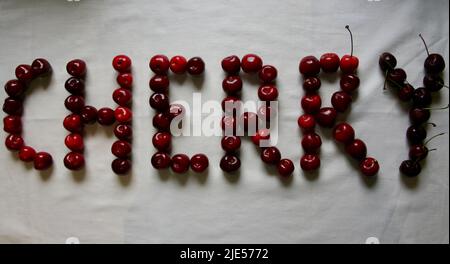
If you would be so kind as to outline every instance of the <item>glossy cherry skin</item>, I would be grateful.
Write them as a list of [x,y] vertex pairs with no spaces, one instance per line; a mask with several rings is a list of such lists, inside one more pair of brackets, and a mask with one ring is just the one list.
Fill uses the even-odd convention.
[[10,134],[12,135],[8,135],[5,140],[5,145],[9,151],[17,151],[21,149],[24,145],[24,141],[22,137],[20,135]]
[[15,115],[19,116],[22,115],[23,111],[23,104],[21,100],[8,97],[4,100],[3,109],[4,112],[9,115]]
[[389,71],[394,69],[395,68],[397,64],[397,60],[395,56],[388,52],[385,52],[381,54],[379,58],[379,65],[383,72]]
[[179,116],[185,116],[186,112],[186,110],[183,105],[179,104],[170,104],[169,109],[169,111],[168,111],[171,118],[172,119],[173,119]]
[[306,153],[313,153],[317,152],[320,148],[322,144],[321,137],[317,134],[313,132],[310,133],[306,134],[305,134],[302,139],[301,144]]
[[4,129],[5,132],[13,134],[20,134],[22,131],[22,124],[21,117],[19,116],[13,116],[7,115],[9,116],[4,117],[3,121]]
[[163,112],[165,113],[158,113],[155,115],[154,116],[152,122],[153,126],[159,130],[164,131],[168,131],[170,128],[171,121],[172,119],[170,115],[170,114]]
[[443,57],[439,54],[430,54],[426,59],[424,63],[424,67],[427,73],[436,74],[438,74],[442,72],[445,68],[445,61]]
[[267,123],[271,123],[270,122],[271,117],[276,115],[276,110],[270,106],[270,103],[269,103],[261,105],[258,109],[258,113],[257,113],[259,118]]
[[20,98],[24,93],[26,89],[26,85],[22,82],[18,80],[10,80],[5,84],[4,88],[6,92],[8,95],[9,96],[13,98]]
[[65,142],[66,147],[73,151],[78,152],[80,152],[84,150],[84,142],[83,138],[80,134],[74,133],[70,133],[72,134],[67,135],[64,142]]
[[304,96],[303,96],[301,100],[301,106],[304,111],[309,114],[313,114],[318,112],[320,110],[321,104],[321,97],[317,94],[308,94]]
[[414,107],[415,108],[411,108],[409,112],[409,117],[412,124],[419,125],[425,123],[429,120],[431,113],[430,115],[430,110],[422,108]]
[[278,148],[274,147],[267,147],[269,148],[264,148],[261,153],[261,159],[264,163],[269,164],[278,164],[279,161],[280,163],[281,158],[281,154]]
[[151,163],[154,168],[160,170],[169,168],[171,164],[171,159],[170,155],[164,152],[157,152],[152,156],[151,161]]
[[302,156],[300,160],[300,163],[302,170],[307,171],[311,171],[315,170],[319,168],[321,163],[320,160],[319,156],[314,154],[306,154]]
[[51,167],[53,163],[53,159],[51,155],[49,153],[45,152],[37,152],[34,159],[34,168],[37,170],[45,170]]
[[31,147],[27,146],[24,146],[20,148],[18,156],[21,161],[28,162],[32,162],[34,159],[36,155],[36,151]]
[[122,73],[118,75],[116,79],[117,82],[122,88],[131,89],[133,84],[133,79],[132,74],[128,73]]
[[429,149],[424,145],[421,144],[411,145],[409,152],[409,158],[414,161],[419,161],[424,160],[427,156],[429,152]]
[[222,68],[226,73],[231,74],[236,74],[240,72],[241,64],[239,57],[235,55],[231,55],[223,59],[221,63]]
[[66,108],[67,109],[72,112],[75,113],[80,113],[83,109],[85,105],[85,101],[83,97],[82,96],[74,95],[69,95],[65,100],[64,104]]
[[320,65],[323,71],[327,73],[329,73],[336,72],[338,69],[340,65],[340,59],[338,55],[334,53],[326,53],[322,55],[320,59]]
[[320,125],[324,127],[333,127],[333,126],[335,123],[337,115],[337,113],[335,109],[330,107],[323,107],[325,108],[321,108],[317,114],[315,116],[316,122]]
[[413,125],[407,129],[407,138],[411,144],[418,144],[422,142],[426,139],[427,133],[424,127],[423,126]]
[[232,154],[228,154],[223,157],[222,158],[220,162],[220,168],[224,171],[230,173],[231,173],[239,169],[241,165],[240,159],[236,156]]
[[409,84],[405,84],[398,90],[397,94],[398,98],[402,101],[407,102],[411,100],[413,96],[415,90],[414,87]]
[[277,170],[280,176],[283,177],[287,177],[291,176],[294,170],[294,165],[292,161],[288,159],[282,159],[278,162],[277,166]]
[[36,77],[39,77],[44,76],[51,73],[52,72],[52,68],[49,62],[45,59],[41,58],[38,58],[34,60],[31,65],[33,71],[33,75]]
[[69,152],[64,158],[64,164],[67,169],[76,171],[81,169],[84,167],[85,161],[84,157],[82,154],[75,152]]
[[172,157],[171,168],[173,172],[178,173],[183,173],[187,172],[190,166],[190,160],[188,156],[184,154],[177,154]]
[[311,77],[306,77],[303,83],[303,89],[308,92],[315,92],[319,90],[321,86],[321,82],[319,78],[311,76]]
[[155,75],[150,79],[149,84],[150,88],[155,92],[160,93],[166,93],[168,92],[169,84],[170,84],[169,79],[166,75]]
[[225,92],[230,95],[234,95],[239,93],[242,89],[243,84],[241,79],[239,76],[235,75],[230,75],[225,78],[222,83],[222,87]]
[[368,177],[372,177],[376,175],[378,173],[379,169],[379,164],[377,160],[373,158],[369,157],[367,157],[360,162],[360,170],[364,175]]
[[419,175],[422,169],[420,164],[418,163],[420,162],[410,160],[406,160],[402,162],[399,168],[400,172],[406,176],[409,177],[415,177]]
[[173,57],[170,60],[170,66],[169,66],[171,71],[176,74],[182,74],[186,72],[187,65],[187,61],[185,57],[178,55]]
[[115,90],[112,95],[113,100],[119,105],[122,106],[127,106],[130,104],[132,97],[132,95],[130,91],[124,88],[119,88]]
[[232,153],[238,151],[241,146],[241,141],[240,137],[234,136],[224,136],[223,138],[222,136],[221,145],[222,149],[228,153]]
[[357,90],[360,84],[360,79],[354,74],[345,74],[341,77],[340,82],[340,86],[342,90],[348,93],[352,93],[353,91]]
[[259,129],[255,134],[251,136],[251,139],[254,145],[259,146],[261,146],[261,141],[268,141],[270,138],[270,130],[268,129]]
[[243,57],[241,63],[241,67],[244,72],[247,73],[256,73],[262,69],[263,63],[262,59],[257,55],[253,54],[248,54],[244,56]]
[[130,125],[122,124],[117,124],[115,128],[114,129],[114,133],[117,138],[121,140],[130,140],[132,137],[132,128]]
[[313,131],[316,125],[316,122],[314,116],[309,114],[304,114],[300,116],[297,121],[298,122],[298,126],[305,132],[308,132]]
[[352,97],[346,92],[342,91],[338,91],[333,94],[331,98],[331,102],[334,109],[339,112],[345,112],[350,106],[352,102]]
[[115,120],[115,112],[111,108],[105,107],[106,108],[102,108],[97,111],[97,119],[98,123],[102,125],[107,126],[114,124]]
[[111,167],[114,173],[119,175],[123,175],[127,173],[131,170],[132,165],[129,159],[125,159],[117,158],[112,162]]
[[162,112],[163,112],[169,109],[169,100],[168,96],[162,93],[156,93],[152,94],[149,100],[149,103],[151,107],[157,111]]
[[258,129],[259,119],[257,114],[252,112],[244,112],[241,116],[239,120],[240,129],[241,128],[243,128],[245,132],[256,132]]
[[96,108],[92,106],[84,106],[80,113],[83,123],[88,124],[92,124],[96,122],[97,122],[98,112]]
[[63,125],[65,129],[73,133],[78,133],[82,131],[84,126],[83,127],[83,122],[80,115],[76,114],[71,114],[67,116],[66,116],[63,122]]
[[224,112],[229,113],[235,112],[241,109],[242,103],[240,99],[238,97],[234,96],[228,96],[224,98],[221,103],[222,109]]
[[423,83],[425,88],[431,92],[436,92],[442,89],[444,85],[444,82],[442,78],[438,75],[431,74],[427,74],[423,79]]
[[70,93],[76,95],[81,95],[84,93],[85,89],[85,84],[83,80],[79,78],[75,77],[70,77],[72,78],[67,79],[65,83],[65,89]]
[[359,60],[356,56],[348,55],[344,55],[341,59],[340,63],[340,67],[341,71],[348,74],[356,72],[357,69],[359,65]]
[[424,88],[419,88],[415,90],[412,96],[412,98],[414,106],[419,107],[426,107],[430,105],[432,101],[432,97],[430,91]]
[[112,63],[113,68],[120,73],[126,73],[130,72],[132,63],[131,59],[128,56],[124,55],[118,55],[114,57]]
[[191,169],[195,172],[200,173],[204,172],[208,167],[209,165],[209,161],[206,155],[202,154],[196,154],[192,156],[190,160],[190,165]]
[[226,133],[224,134],[228,136],[235,135],[237,126],[236,120],[233,116],[229,115],[226,115],[222,117],[221,124],[222,130]]
[[170,62],[167,56],[163,55],[159,54],[161,55],[156,55],[151,58],[149,64],[150,69],[155,73],[158,74],[162,75],[166,75],[170,67]]
[[205,68],[205,64],[203,60],[199,57],[194,57],[190,59],[189,59],[187,63],[187,72],[192,75],[200,75],[204,72]]
[[34,77],[33,71],[31,66],[30,65],[22,64],[18,66],[17,66],[15,70],[15,74],[17,78],[17,79],[23,82],[30,82]]
[[84,61],[79,59],[75,59],[67,63],[66,68],[67,72],[71,75],[75,77],[81,78],[85,76],[87,71],[86,64]]
[[273,85],[262,85],[258,90],[258,96],[261,101],[275,101],[278,97],[278,89]]
[[120,106],[115,109],[115,114],[114,112],[115,118],[115,120],[119,122],[120,123],[127,123],[131,121],[132,119],[132,112],[129,108]]
[[407,74],[406,73],[403,69],[399,68],[396,68],[396,69],[389,71],[387,76],[389,81],[393,82],[398,85],[403,86],[407,78]]
[[111,147],[111,151],[113,155],[119,158],[126,158],[130,156],[132,149],[131,144],[126,141],[122,140],[118,140],[113,143]]
[[154,147],[160,151],[166,151],[170,149],[171,145],[171,134],[167,132],[158,132],[153,136],[152,141]]
[[351,142],[347,144],[345,149],[348,154],[353,158],[357,160],[361,160],[365,158],[367,154],[367,148],[365,144],[362,140],[358,139],[356,139]]
[[276,80],[277,74],[277,70],[274,66],[270,65],[264,65],[261,69],[258,74],[259,80],[263,83],[270,83]]
[[312,56],[307,56],[303,58],[302,58],[299,64],[299,70],[302,75],[309,76],[315,76],[319,74],[321,67],[319,60],[316,57]]
[[333,130],[333,136],[336,141],[346,144],[350,143],[353,141],[354,141],[355,136],[355,132],[353,128],[350,124],[344,122],[336,125]]

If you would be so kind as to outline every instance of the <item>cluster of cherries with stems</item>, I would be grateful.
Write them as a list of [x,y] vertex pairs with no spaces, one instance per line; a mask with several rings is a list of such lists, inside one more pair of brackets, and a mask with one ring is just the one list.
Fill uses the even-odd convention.
[[420,162],[425,159],[430,151],[437,149],[427,149],[427,144],[436,137],[445,134],[441,133],[426,140],[427,136],[426,125],[437,126],[433,123],[428,122],[431,115],[431,110],[440,110],[447,109],[449,106],[434,109],[429,107],[432,102],[432,93],[439,92],[445,85],[441,76],[445,66],[444,58],[439,54],[434,53],[430,54],[426,43],[422,36],[423,35],[419,35],[423,42],[427,53],[427,57],[424,62],[424,66],[426,74],[423,79],[423,87],[415,88],[407,82],[407,75],[404,69],[400,68],[396,68],[397,64],[397,60],[395,56],[390,53],[386,52],[380,55],[379,60],[379,65],[381,69],[385,74],[385,80],[384,89],[386,89],[386,85],[389,84],[397,89],[398,98],[402,101],[411,103],[411,107],[409,111],[409,118],[412,125],[407,130],[406,136],[410,144],[409,159],[402,162],[399,169],[404,176],[413,177],[419,175],[422,169]]
[[5,90],[9,97],[6,98],[3,105],[3,111],[8,115],[3,119],[4,131],[10,134],[6,137],[5,144],[8,150],[13,151],[18,151],[18,156],[21,161],[28,162],[33,162],[34,168],[37,170],[45,170],[51,167],[53,163],[53,158],[48,152],[36,152],[35,149],[25,144],[22,134],[22,122],[21,118],[23,114],[23,103],[26,91],[30,85],[31,82],[37,78],[49,76],[52,72],[52,68],[49,62],[46,59],[38,58],[33,61],[31,65],[23,64],[16,67],[15,71],[16,79],[8,81],[5,85]]
[[149,66],[155,75],[151,78],[149,83],[150,89],[154,92],[150,97],[149,104],[156,112],[153,118],[153,125],[157,130],[152,139],[153,146],[158,150],[151,158],[151,164],[155,169],[160,170],[171,168],[174,173],[186,173],[190,168],[195,172],[200,173],[205,172],[209,165],[209,160],[205,154],[195,154],[190,158],[185,154],[176,154],[171,157],[170,153],[172,137],[170,131],[172,121],[177,117],[181,117],[185,114],[185,110],[181,105],[175,104],[170,104],[169,97],[169,85],[170,83],[168,75],[169,69],[175,74],[185,74],[186,72],[193,76],[198,76],[204,73],[205,67],[204,61],[199,57],[194,57],[188,60],[184,57],[179,55],[173,57],[169,60],[167,56],[163,55],[155,55],[150,60]]
[[[336,141],[345,144],[346,151],[350,156],[359,161],[361,173],[369,177],[376,175],[379,169],[379,165],[376,159],[367,156],[367,150],[366,145],[361,139],[355,139],[355,132],[351,125],[345,122],[335,125],[338,112],[342,113],[348,110],[352,101],[352,93],[359,88],[360,81],[356,73],[359,63],[358,58],[353,55],[353,37],[348,25],[345,27],[349,31],[351,39],[351,51],[350,55],[345,55],[340,59],[338,55],[334,53],[326,53],[321,56],[320,60],[313,56],[304,57],[300,62],[299,69],[304,78],[303,87],[306,93],[301,100],[301,106],[305,113],[298,118],[298,124],[304,134],[301,143],[305,153],[300,160],[301,168],[305,171],[317,170],[320,166],[320,159],[317,153],[322,145],[321,137],[314,132],[316,123],[323,127],[333,128],[333,136]],[[321,82],[318,76],[321,70],[326,73],[333,73],[337,72],[339,68],[343,73],[340,80],[341,91],[336,92],[332,95],[331,102],[333,107],[321,107],[321,98],[318,92],[321,86]]]
[[[251,138],[254,144],[261,148],[261,159],[264,163],[276,166],[280,176],[285,177],[291,176],[294,170],[294,165],[292,161],[288,159],[282,159],[279,149],[274,146],[270,146],[266,147],[261,145],[262,140],[268,141],[270,138],[270,130],[266,128],[266,124],[270,124],[270,117],[273,110],[269,103],[278,99],[278,90],[274,84],[277,76],[277,71],[275,67],[271,65],[263,65],[262,59],[258,56],[254,54],[247,54],[241,59],[235,55],[228,56],[222,60],[221,65],[226,74],[222,84],[223,89],[227,95],[222,102],[222,107],[224,114],[222,121],[222,128],[225,132],[221,142],[222,149],[227,153],[222,158],[220,162],[220,168],[224,171],[230,173],[239,169],[241,164],[238,154],[241,144],[240,134],[244,133],[251,134]],[[258,96],[261,101],[265,103],[258,109],[258,113],[248,112],[241,113],[241,101],[240,96],[243,84],[241,77],[239,75],[241,69],[248,74],[257,74],[261,84],[258,90]]]

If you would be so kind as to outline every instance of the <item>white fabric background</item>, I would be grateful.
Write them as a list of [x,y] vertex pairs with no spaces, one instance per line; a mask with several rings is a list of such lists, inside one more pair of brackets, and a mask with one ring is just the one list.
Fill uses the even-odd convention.
[[[449,136],[439,137],[431,145],[440,149],[431,153],[417,182],[402,180],[397,167],[407,156],[406,129],[409,123],[405,109],[390,91],[382,92],[383,77],[378,67],[378,55],[384,51],[392,51],[409,74],[408,81],[421,86],[425,51],[417,34],[423,33],[432,51],[442,54],[447,61],[444,79],[448,84],[449,32],[449,2],[445,0],[421,1],[416,0],[288,1],[235,0],[219,1],[130,1],[82,0],[75,2],[60,0],[0,0],[0,79],[2,84],[13,77],[15,65],[29,63],[36,57],[48,57],[54,68],[54,76],[46,89],[37,86],[27,98],[25,114],[25,137],[28,144],[52,153],[56,161],[53,171],[42,174],[21,163],[3,147],[0,153],[0,243],[64,243],[67,237],[78,237],[82,243],[362,243],[369,237],[378,237],[382,243],[449,243]],[[225,177],[217,165],[222,154],[219,137],[175,138],[174,152],[207,153],[212,165],[206,178],[193,175],[183,177],[158,173],[150,166],[153,113],[148,105],[149,58],[155,54],[201,56],[206,62],[207,70],[201,91],[204,99],[219,100],[223,97],[221,59],[230,54],[243,55],[250,52],[260,54],[266,63],[274,65],[279,69],[278,85],[280,92],[280,148],[284,156],[295,160],[296,170],[291,184],[283,184],[264,167],[250,141],[245,141],[241,155],[243,165],[237,181]],[[299,58],[311,54],[318,56],[326,52],[349,53],[349,40],[345,24],[350,24],[355,36],[355,53],[360,59],[361,88],[348,119],[368,146],[369,154],[377,158],[382,166],[376,183],[366,183],[350,161],[330,138],[329,132],[323,132],[322,165],[318,177],[306,176],[301,172],[298,161],[302,152],[296,120],[300,113],[299,98],[303,94],[298,71]],[[112,173],[110,147],[114,139],[110,131],[100,127],[89,129],[86,141],[86,171],[74,175],[63,167],[62,159],[67,151],[63,142],[66,133],[61,122],[67,112],[62,103],[68,94],[63,87],[66,78],[65,63],[74,58],[82,58],[88,62],[87,103],[96,106],[115,106],[110,96],[116,85],[110,60],[118,53],[128,54],[133,60],[135,78],[134,97],[134,168],[132,176],[122,181]],[[183,84],[172,82],[172,100],[190,97],[195,88],[189,77]],[[439,126],[428,131],[430,135],[449,130],[448,110],[432,113],[432,120]],[[338,87],[338,82],[324,82],[321,91],[325,104],[329,105],[330,96]],[[448,90],[444,89],[434,98],[436,107],[448,104]],[[256,86],[245,83],[244,98],[256,99]]]

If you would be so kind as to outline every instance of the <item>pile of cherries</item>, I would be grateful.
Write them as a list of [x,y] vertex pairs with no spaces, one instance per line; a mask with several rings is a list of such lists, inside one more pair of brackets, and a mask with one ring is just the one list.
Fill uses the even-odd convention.
[[185,113],[184,109],[181,105],[175,104],[170,104],[169,97],[169,79],[168,75],[169,69],[175,74],[184,74],[187,72],[193,76],[198,76],[204,73],[205,67],[203,60],[199,57],[194,57],[188,60],[184,57],[178,55],[173,57],[169,60],[167,56],[163,55],[156,55],[151,58],[149,65],[154,74],[149,83],[150,89],[154,92],[150,97],[149,104],[156,112],[153,118],[153,125],[157,130],[152,139],[153,146],[158,150],[151,158],[151,162],[153,167],[158,170],[166,169],[170,167],[174,173],[186,173],[190,168],[195,172],[200,173],[206,171],[209,165],[209,161],[206,155],[202,154],[195,154],[190,158],[185,154],[176,154],[171,157],[170,154],[172,137],[170,131],[171,124],[174,119],[178,117],[182,118]]
[[22,134],[22,127],[23,103],[26,91],[30,85],[31,82],[37,78],[49,76],[52,72],[52,67],[46,59],[38,58],[33,61],[31,65],[22,64],[16,67],[15,74],[17,79],[9,80],[5,85],[5,90],[9,97],[6,98],[3,105],[3,111],[8,115],[3,119],[4,131],[10,134],[6,137],[5,144],[8,150],[13,151],[18,151],[18,155],[19,159],[25,162],[34,162],[34,168],[38,170],[45,170],[51,167],[53,163],[53,158],[48,152],[36,152],[35,149],[25,144]]
[[[379,60],[379,65],[386,77],[385,88],[387,83],[396,88],[398,97],[401,101],[411,103],[411,107],[409,111],[409,117],[411,125],[407,130],[406,136],[410,144],[409,159],[402,162],[399,168],[402,174],[409,177],[414,177],[420,174],[422,168],[419,162],[426,158],[429,152],[436,149],[429,150],[426,145],[434,138],[445,133],[440,133],[426,140],[427,136],[426,125],[436,125],[428,122],[431,115],[429,106],[432,102],[432,93],[439,92],[445,85],[441,76],[445,66],[444,58],[439,54],[434,53],[430,54],[427,46],[421,35],[419,35],[424,43],[427,54],[424,64],[424,68],[426,73],[423,79],[423,87],[415,88],[407,82],[407,73],[401,68],[396,68],[397,64],[397,60],[395,56],[390,53],[386,52],[380,55]],[[447,109],[448,107],[438,108],[436,109]]]

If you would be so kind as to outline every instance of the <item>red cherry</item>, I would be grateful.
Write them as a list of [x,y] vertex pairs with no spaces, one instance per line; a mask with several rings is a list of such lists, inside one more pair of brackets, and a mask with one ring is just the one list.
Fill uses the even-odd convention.
[[388,80],[399,86],[404,84],[407,78],[407,74],[406,73],[403,69],[399,68],[396,68],[388,72],[388,77],[387,75]]
[[362,173],[366,176],[371,177],[377,174],[379,170],[379,165],[377,160],[373,158],[369,157],[367,158],[365,158],[360,164],[360,169]]
[[67,169],[72,170],[79,170],[84,166],[85,162],[84,157],[82,154],[74,152],[69,152],[64,158],[64,164]]
[[24,146],[20,148],[18,156],[19,156],[19,159],[25,162],[30,162],[34,160],[36,153],[36,152],[32,147],[26,146]]
[[261,146],[261,140],[265,140],[266,141],[270,139],[270,130],[268,129],[259,129],[255,134],[251,136],[251,139],[253,143],[257,146]]
[[63,125],[65,129],[69,131],[74,133],[78,133],[82,131],[83,129],[83,123],[81,119],[81,116],[77,114],[71,114],[67,116],[66,116],[63,122]]
[[222,117],[221,123],[222,129],[223,130],[225,131],[225,135],[234,135],[236,131],[236,127],[237,127],[235,118],[234,117],[230,115],[225,115],[227,116]]
[[24,145],[24,141],[22,137],[18,135],[13,134],[9,135],[8,135],[5,140],[5,145],[9,151],[16,151],[20,150],[23,146]]
[[132,136],[132,128],[130,125],[122,124],[118,124],[114,129],[114,133],[117,138],[121,140],[129,140]]
[[117,158],[112,162],[111,167],[114,173],[119,175],[123,175],[130,171],[132,165],[131,164],[130,160],[126,159]]
[[315,117],[318,124],[324,127],[328,127],[332,128],[335,123],[336,117],[337,117],[337,113],[335,109],[330,107],[323,107],[325,108],[321,108],[318,113]]
[[271,122],[270,121],[272,115],[275,116],[276,114],[276,113],[275,109],[271,109],[273,108],[269,105],[271,104],[263,104],[258,110],[258,117],[259,117],[263,120],[267,122]]
[[190,164],[190,160],[188,156],[184,154],[177,154],[172,157],[171,167],[174,173],[184,173],[188,171]]
[[128,73],[122,73],[118,75],[116,79],[117,83],[123,88],[130,89],[132,88],[133,80],[132,74]]
[[132,95],[130,91],[124,88],[119,88],[115,90],[112,95],[113,100],[119,105],[122,106],[128,106],[131,101]]
[[256,73],[262,69],[263,63],[262,59],[257,55],[253,54],[248,54],[244,56],[243,56],[241,65],[242,69],[245,73]]
[[425,145],[421,144],[415,144],[410,147],[409,154],[409,158],[414,161],[420,161],[425,159],[430,151]]
[[68,79],[67,80],[65,83],[65,89],[70,93],[76,95],[82,95],[84,92],[85,88],[85,84],[83,80],[79,78],[75,77],[72,77]]
[[168,96],[162,93],[154,93],[150,98],[149,102],[151,107],[157,111],[162,112],[163,112],[169,109],[169,100]]
[[239,57],[234,55],[232,55],[223,59],[221,63],[222,69],[229,74],[235,74],[239,73],[241,67],[241,63]]
[[168,57],[164,55],[156,55],[152,57],[150,61],[149,66],[152,71],[157,74],[163,75],[167,74],[168,69],[169,71],[170,63]]
[[169,84],[170,84],[169,79],[166,75],[155,75],[150,79],[149,84],[150,88],[155,92],[160,93],[166,93],[168,92]]
[[244,112],[241,116],[239,120],[239,124],[240,128],[243,128],[245,132],[249,132],[248,131],[255,133],[258,129],[259,119],[256,113],[250,112]]
[[264,85],[260,87],[258,91],[258,96],[261,101],[274,101],[277,99],[278,95],[278,89],[273,85]]
[[240,159],[236,156],[231,154],[228,154],[223,157],[222,158],[220,162],[220,168],[224,171],[228,173],[231,173],[239,169],[241,165]]
[[167,153],[161,152],[157,152],[152,156],[151,161],[151,163],[154,168],[160,170],[169,168],[172,161],[171,162],[171,158]]
[[21,117],[19,116],[13,116],[7,115],[9,116],[4,117],[3,121],[4,129],[5,132],[13,134],[20,134],[22,131],[22,124]]
[[340,91],[336,92],[332,95],[331,102],[334,109],[339,112],[345,112],[350,106],[352,102],[352,97],[347,93],[343,91]]
[[318,169],[320,166],[320,157],[314,154],[305,154],[305,155],[301,157],[300,162],[301,168],[305,171],[310,171]]
[[25,91],[26,87],[21,81],[17,80],[10,80],[5,84],[4,88],[9,97],[17,98],[21,97]]
[[294,165],[292,161],[288,159],[283,159],[278,162],[277,167],[278,172],[282,177],[286,177],[291,176],[294,170]]
[[407,102],[411,100],[415,90],[414,87],[409,84],[404,84],[403,87],[398,90],[397,95],[401,101]]
[[304,96],[303,96],[301,100],[301,106],[304,111],[309,114],[311,114],[315,113],[319,111],[321,106],[321,97],[317,94],[308,94]]
[[277,147],[269,147],[268,148],[264,148],[261,153],[261,159],[264,163],[271,164],[277,164],[280,162],[281,158],[281,154]]
[[34,168],[37,170],[45,170],[51,167],[53,163],[53,159],[51,155],[49,153],[45,152],[37,152],[34,159]]
[[68,148],[73,151],[79,152],[83,151],[84,147],[84,142],[83,137],[79,134],[73,133],[68,135],[67,135],[65,139],[65,144],[67,147]]
[[205,69],[205,64],[203,60],[199,57],[194,57],[190,59],[189,59],[187,63],[187,72],[192,75],[199,75],[203,73]]
[[299,65],[299,70],[302,75],[309,76],[316,76],[320,71],[320,63],[318,59],[316,57],[312,56],[307,56],[303,58],[302,58]]
[[18,80],[22,81],[23,82],[30,82],[34,77],[32,67],[29,65],[22,64],[18,66],[17,66],[15,70],[15,74]]
[[322,55],[320,59],[320,65],[323,71],[327,73],[329,73],[336,72],[338,69],[340,65],[340,60],[338,55],[334,53],[326,53]]
[[333,130],[333,136],[335,140],[342,143],[347,144],[353,141],[355,136],[355,132],[351,125],[348,125],[350,124],[343,122],[345,123],[341,123],[335,126]]
[[313,153],[317,152],[320,148],[322,144],[321,138],[318,134],[314,133],[309,133],[305,135],[304,135],[301,142],[303,149],[308,153]]
[[131,153],[132,149],[131,144],[126,141],[120,140],[113,142],[111,149],[112,154],[119,158],[127,158]]
[[221,142],[222,149],[228,153],[231,153],[237,151],[241,146],[241,141],[240,137],[234,136],[223,136]]
[[181,74],[185,73],[187,66],[187,61],[185,57],[179,55],[172,57],[170,60],[170,68],[173,73],[177,74]]
[[34,60],[31,65],[33,71],[33,75],[36,77],[38,77],[46,75],[52,72],[52,68],[49,62],[45,59],[41,58],[38,58]]
[[85,101],[83,97],[81,96],[75,95],[71,95],[67,97],[64,104],[65,104],[66,109],[74,113],[80,113],[83,109],[85,105]]
[[232,95],[235,94],[239,93],[242,89],[243,84],[241,79],[239,76],[235,75],[230,75],[232,76],[228,76],[223,80],[222,85],[223,90],[228,94]]
[[341,78],[340,82],[340,86],[342,90],[348,93],[350,93],[354,91],[359,87],[360,83],[360,79],[354,74],[344,74]]
[[309,114],[304,114],[298,118],[298,126],[305,132],[313,131],[315,127],[316,123],[314,116],[313,116]]
[[186,111],[183,105],[179,104],[171,104],[169,107],[169,112],[171,119],[173,119],[181,115],[183,115],[183,117],[186,113]]
[[115,109],[115,119],[120,123],[126,123],[131,121],[132,119],[132,112],[129,108],[120,106]]
[[112,125],[115,121],[115,111],[110,108],[105,107],[98,110],[97,115],[97,120],[99,124],[106,126]]
[[121,73],[126,73],[130,71],[132,63],[131,59],[127,56],[125,55],[119,55],[113,58],[112,65],[115,70]]
[[22,115],[23,111],[23,104],[21,100],[9,97],[4,100],[3,109],[4,112],[9,115],[15,115],[19,116]]
[[266,83],[270,83],[274,81],[276,79],[277,75],[277,70],[274,66],[270,65],[266,65],[262,67],[258,74],[258,76],[261,82]]
[[170,129],[171,119],[172,121],[170,114],[166,113],[158,113],[153,117],[153,121],[152,122],[154,127],[158,129],[158,130],[167,131]]
[[340,63],[340,67],[341,71],[348,74],[356,72],[357,69],[359,64],[359,60],[357,57],[350,55],[344,55],[341,59]]
[[77,59],[76,59],[67,63],[66,68],[67,72],[71,75],[75,77],[81,78],[85,76],[86,74],[87,69],[86,68],[86,64],[83,60]]
[[346,152],[352,157],[358,160],[361,160],[365,158],[367,154],[367,149],[365,144],[362,140],[358,139],[355,139],[350,143],[346,145]]
[[303,87],[305,91],[310,92],[315,92],[319,90],[321,86],[321,82],[319,78],[311,76],[311,77],[306,77],[303,83]]
[[231,113],[235,111],[237,112],[240,108],[241,108],[242,104],[241,100],[237,97],[233,96],[227,96],[227,97],[223,99],[221,104],[222,108],[223,111],[227,113]]
[[209,165],[209,161],[206,155],[202,154],[196,154],[191,158],[190,163],[191,169],[195,172],[200,173],[204,172],[208,167]]
[[409,112],[409,117],[412,124],[416,124],[417,125],[425,123],[429,120],[430,116],[431,115],[430,110],[422,108],[414,107],[415,108],[411,108]]
[[95,107],[91,106],[84,106],[80,113],[83,123],[88,124],[92,124],[96,122],[97,120],[97,110]]
[[171,145],[171,134],[170,134],[166,132],[158,132],[153,136],[152,141],[154,147],[160,151],[165,151],[170,149]]

